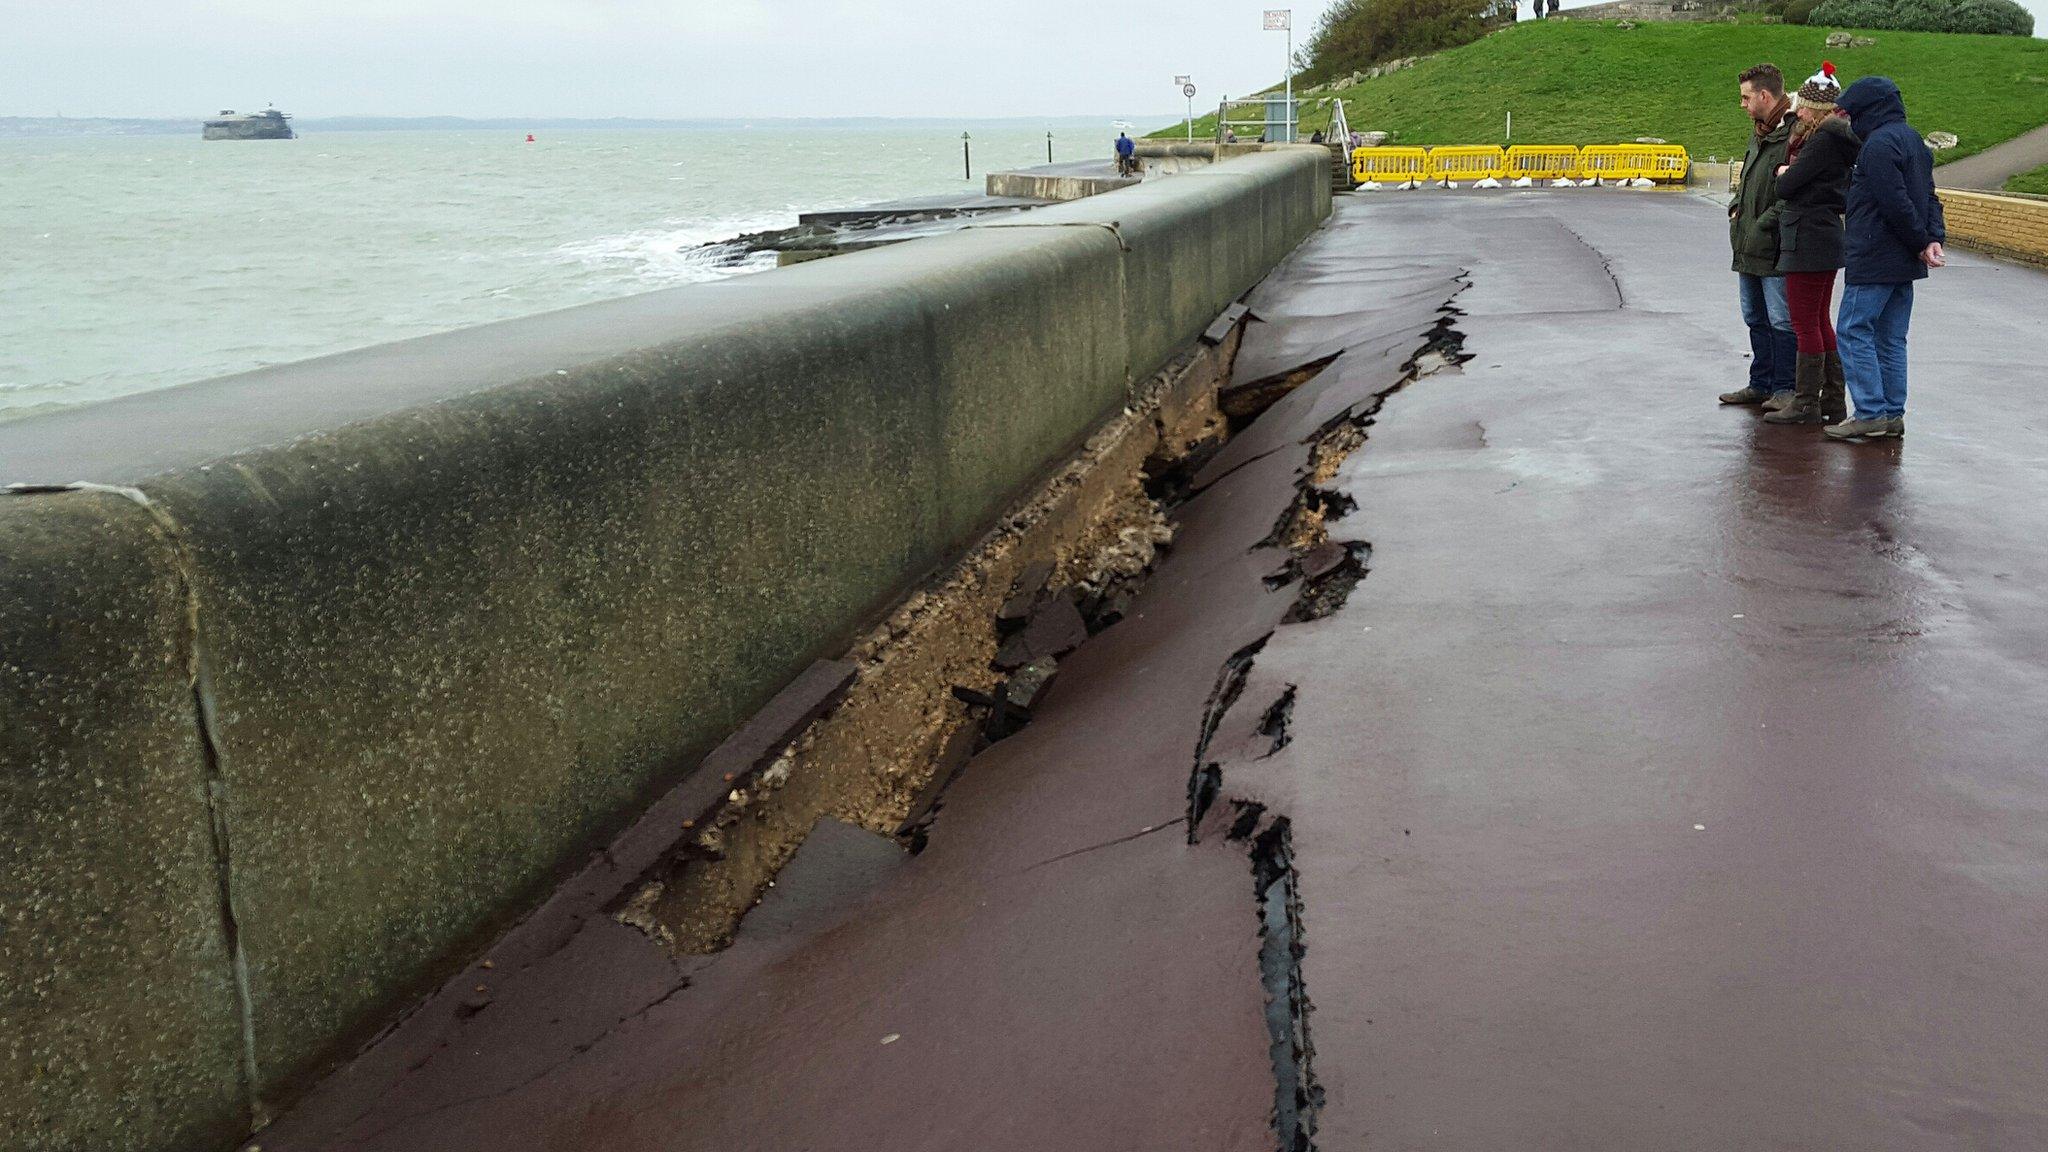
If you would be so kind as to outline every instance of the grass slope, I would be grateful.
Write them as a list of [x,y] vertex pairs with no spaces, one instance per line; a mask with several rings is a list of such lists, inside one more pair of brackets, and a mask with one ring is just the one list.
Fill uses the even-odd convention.
[[[2048,41],[2032,38],[1876,31],[1876,46],[1857,49],[1826,49],[1827,28],[1779,25],[1650,23],[1623,30],[1610,22],[1566,21],[1519,23],[1470,45],[1443,52],[1405,71],[1303,99],[1302,133],[1327,125],[1332,112],[1314,106],[1315,98],[1342,97],[1353,129],[1390,131],[1399,144],[1500,143],[1505,113],[1513,112],[1515,142],[1589,144],[1655,136],[1686,146],[1694,157],[1738,155],[1746,144],[1749,125],[1736,103],[1736,74],[1757,61],[1776,62],[1794,85],[1832,58],[1844,83],[1869,74],[1888,75],[1900,84],[1915,128],[1956,132],[1960,146],[1940,154],[1943,161],[1966,156],[2048,121]],[[1196,122],[1196,137],[1214,134],[1214,113]],[[1170,138],[1183,130],[1178,123],[1153,135]]]
[[2018,174],[2008,179],[2004,186],[2005,191],[2048,196],[2048,165]]

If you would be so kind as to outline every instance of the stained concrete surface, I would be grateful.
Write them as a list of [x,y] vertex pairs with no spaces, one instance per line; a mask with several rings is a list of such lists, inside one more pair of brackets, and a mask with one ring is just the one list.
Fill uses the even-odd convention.
[[[1179,818],[1199,742],[1222,773],[1216,813],[1254,802],[1291,832],[1322,1149],[2031,1149],[2048,1144],[2048,786],[2036,747],[2047,691],[2042,532],[2029,497],[2046,481],[2019,365],[2048,358],[2038,316],[2048,276],[1964,255],[1920,290],[1911,437],[1903,445],[1840,445],[1712,403],[1746,368],[1717,207],[1676,193],[1529,193],[1347,197],[1329,225],[1255,293],[1243,364],[1278,364],[1289,350],[1338,347],[1337,360],[1241,434],[1237,458],[1203,473],[1170,553],[1129,618],[1069,656],[1031,727],[974,759],[948,794],[925,853],[881,869],[830,918],[769,921],[683,974],[632,932],[586,935],[587,957],[519,968],[485,1011],[412,1020],[262,1137],[264,1148],[1273,1148],[1274,1082],[1248,859],[1209,822],[1192,845]],[[1298,587],[1266,581],[1284,555],[1268,539],[1294,499],[1317,431],[1373,410],[1453,301],[1463,363],[1392,394],[1329,486],[1358,507],[1327,527],[1369,557],[1370,573],[1334,615],[1281,626]],[[595,1014],[578,1006],[618,964],[647,975]],[[533,1045],[603,1013],[620,1017],[540,1061]],[[1243,688],[1214,716],[1223,666],[1250,652]]]

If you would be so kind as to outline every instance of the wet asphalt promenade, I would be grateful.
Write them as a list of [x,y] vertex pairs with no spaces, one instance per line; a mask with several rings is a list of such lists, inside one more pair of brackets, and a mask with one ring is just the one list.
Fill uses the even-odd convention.
[[[1720,209],[1687,194],[1590,190],[1483,194],[1413,192],[1342,197],[1333,221],[1254,294],[1239,380],[1337,355],[1202,471],[1173,548],[1130,617],[1069,657],[1034,723],[970,764],[914,859],[836,830],[814,837],[726,954],[680,961],[607,919],[535,917],[470,972],[259,1139],[264,1149],[469,1149],[1273,1149],[1276,1065],[1303,1080],[1303,1127],[1322,1150],[2048,1149],[2048,414],[2048,275],[1961,254],[1919,294],[1907,440],[1846,446],[1713,404],[1746,370]],[[1284,623],[1302,592],[1272,534],[1310,482],[1308,440],[1349,420],[1369,435],[1323,485],[1332,539],[1357,543],[1369,572],[1333,615]],[[1262,950],[1252,856],[1283,843],[1301,931],[1295,965]],[[1417,377],[1412,358],[1445,322],[1462,340],[1462,365]],[[1284,990],[1289,979],[1307,996],[1307,1051],[1293,1051]],[[1210,767],[1215,793],[1189,842],[1189,784]],[[461,1003],[475,980],[493,987],[485,1008]]]

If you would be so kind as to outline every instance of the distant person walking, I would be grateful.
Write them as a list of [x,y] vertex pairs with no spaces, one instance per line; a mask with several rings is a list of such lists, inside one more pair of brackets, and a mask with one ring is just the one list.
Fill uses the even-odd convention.
[[1545,0],[1531,0],[1534,19],[1540,20],[1544,18],[1544,8]]
[[1558,15],[1559,7],[1559,0],[1548,0],[1548,12],[1550,17],[1554,17]]
[[1830,317],[1835,280],[1844,263],[1843,212],[1848,184],[1861,144],[1835,104],[1842,91],[1829,62],[1805,82],[1796,94],[1796,120],[1788,144],[1788,164],[1778,170],[1776,203],[1763,215],[1778,231],[1780,254],[1777,268],[1785,277],[1791,322],[1796,335],[1795,395],[1790,403],[1764,417],[1773,424],[1836,424],[1846,418],[1844,374]]
[[1752,121],[1753,131],[1729,213],[1733,271],[1737,274],[1741,316],[1748,329],[1751,353],[1747,386],[1718,396],[1721,403],[1731,405],[1762,405],[1778,396],[1777,404],[1789,403],[1794,389],[1796,341],[1791,322],[1785,282],[1777,267],[1780,253],[1777,232],[1761,218],[1776,201],[1777,169],[1786,162],[1792,117],[1779,68],[1763,62],[1738,75],[1740,105]]
[[1121,131],[1115,143],[1116,164],[1120,175],[1133,175],[1136,169],[1135,156],[1135,142]]
[[1907,394],[1907,339],[1916,282],[1944,264],[1945,219],[1931,179],[1931,157],[1918,132],[1908,126],[1904,103],[1895,82],[1883,77],[1865,77],[1848,86],[1839,102],[1863,144],[1846,202],[1846,275],[1839,317],[1841,353],[1855,417],[1825,431],[1833,439],[1903,437]]

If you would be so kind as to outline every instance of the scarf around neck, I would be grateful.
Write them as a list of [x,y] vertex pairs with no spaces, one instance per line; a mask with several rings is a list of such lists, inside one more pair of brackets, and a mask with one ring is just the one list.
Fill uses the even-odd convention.
[[1765,119],[1753,121],[1755,134],[1760,137],[1766,135],[1780,125],[1789,111],[1791,103],[1790,97],[1782,93]]

